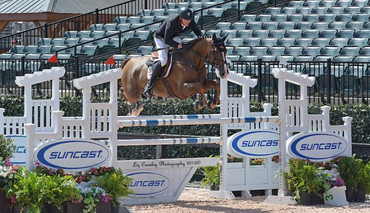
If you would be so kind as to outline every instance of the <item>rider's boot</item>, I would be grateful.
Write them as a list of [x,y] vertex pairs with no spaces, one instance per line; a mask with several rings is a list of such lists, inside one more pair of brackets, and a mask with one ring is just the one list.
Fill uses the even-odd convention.
[[152,97],[152,89],[156,80],[162,73],[162,69],[163,69],[159,60],[152,65],[152,73],[151,77],[146,86],[143,94],[147,97],[150,98]]

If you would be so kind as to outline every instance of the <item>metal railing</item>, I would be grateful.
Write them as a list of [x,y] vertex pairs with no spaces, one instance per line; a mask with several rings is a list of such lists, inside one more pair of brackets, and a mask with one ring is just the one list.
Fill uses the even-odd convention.
[[20,45],[36,45],[40,38],[51,38],[64,37],[65,32],[70,31],[75,31],[86,30],[92,24],[101,24],[112,23],[114,19],[118,16],[128,16],[136,14],[139,10],[144,9],[152,9],[161,8],[163,4],[172,2],[176,3],[179,2],[183,2],[183,0],[154,0],[156,1],[148,0],[129,0],[122,3],[105,8],[96,10],[59,21],[43,24],[45,25],[31,29],[15,33],[11,35],[5,36],[0,38],[0,53],[7,52],[10,47],[10,43],[13,38],[17,38]]
[[[363,103],[367,104],[370,99],[370,62],[333,62],[329,60],[324,62],[314,61],[292,61],[287,63],[286,68],[293,71],[316,77],[316,82],[314,86],[308,89],[309,103],[316,103],[340,104],[353,103]],[[256,87],[251,89],[250,97],[252,101],[261,102],[278,102],[277,81],[271,74],[273,68],[284,67],[277,61],[266,61],[259,60],[255,61],[233,61],[230,66],[231,70],[251,76],[259,80]],[[80,95],[73,85],[73,79],[110,69],[113,66],[104,64],[106,60],[102,59],[81,59],[76,57],[66,60],[59,60],[59,63],[66,68],[66,74],[61,80],[61,87],[60,85],[61,96],[69,96]],[[10,59],[4,60],[3,65],[6,71],[0,73],[0,93],[23,94],[21,89],[15,85],[14,81],[16,76],[22,76],[27,73],[32,73],[31,69],[40,70],[56,65],[45,62],[47,60],[27,60],[23,58],[21,61],[15,61]],[[51,84],[47,82],[34,87],[33,95],[50,95]],[[287,82],[286,89],[286,93],[287,97],[295,99],[300,98],[299,88]],[[94,87],[93,92],[95,96],[106,97],[108,89],[107,85],[101,85]],[[231,84],[228,89],[230,95],[238,96],[241,95],[241,87]],[[207,78],[212,79],[217,78],[211,66],[208,66]],[[116,61],[117,67],[121,61]]]

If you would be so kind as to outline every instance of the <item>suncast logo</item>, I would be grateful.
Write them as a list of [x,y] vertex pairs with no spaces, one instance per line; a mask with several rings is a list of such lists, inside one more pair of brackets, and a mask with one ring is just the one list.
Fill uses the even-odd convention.
[[321,161],[330,160],[334,158],[344,154],[347,149],[348,145],[347,140],[342,137],[338,135],[328,133],[314,132],[309,133],[305,133],[296,135],[292,137],[287,140],[287,152],[293,157],[305,159],[309,159],[313,161]]
[[279,145],[279,133],[275,131],[267,130],[252,130],[250,131],[242,132],[232,135],[228,140],[228,152],[232,155],[238,157],[266,157],[275,155],[278,153]]
[[155,196],[156,195],[162,193],[166,191],[170,185],[170,180],[165,176],[159,173],[153,172],[137,172],[133,173],[130,173],[126,175],[132,178],[132,180],[130,186],[130,188],[134,191],[136,196],[141,197]]
[[89,140],[73,139],[66,139],[50,142],[49,142],[38,148],[37,152],[35,154],[35,158],[41,163],[48,167],[54,168],[62,168],[65,170],[81,171],[104,164],[111,156],[111,152],[109,148],[102,143],[98,141]]

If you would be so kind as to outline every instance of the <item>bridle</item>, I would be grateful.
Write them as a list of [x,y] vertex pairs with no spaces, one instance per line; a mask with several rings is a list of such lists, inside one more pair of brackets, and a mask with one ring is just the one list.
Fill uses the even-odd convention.
[[[216,55],[217,48],[219,48],[219,46],[224,46],[224,43],[222,42],[218,42],[214,43],[212,40],[211,46],[211,50],[209,55],[211,55],[212,56],[212,61],[210,60],[209,61],[211,65],[217,68],[220,67],[214,62],[216,61],[220,61],[224,63],[224,64],[228,64],[224,51],[223,52],[221,47],[220,49],[222,53],[223,57],[223,59],[222,60],[217,58]],[[196,55],[200,58],[205,61],[208,59],[211,59],[210,57],[206,58],[202,56],[197,52],[192,49],[190,49],[190,52]]]
[[[213,60],[213,61],[211,64],[217,68],[218,68],[218,65],[214,63],[216,61],[220,61],[227,65],[228,64],[227,59],[225,53],[225,51],[222,51],[225,49],[224,44],[224,42],[218,42],[214,43],[214,41],[212,41],[211,48],[211,52]],[[222,60],[217,58],[216,57],[216,52],[218,48],[219,48],[222,54],[223,58]]]

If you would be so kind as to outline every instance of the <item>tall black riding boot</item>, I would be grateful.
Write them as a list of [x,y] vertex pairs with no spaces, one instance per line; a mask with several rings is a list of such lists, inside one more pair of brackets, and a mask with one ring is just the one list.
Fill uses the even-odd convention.
[[152,74],[150,79],[147,84],[143,94],[147,97],[150,98],[152,97],[152,89],[156,80],[162,73],[162,69],[163,69],[159,60],[152,65],[153,66],[152,70]]

